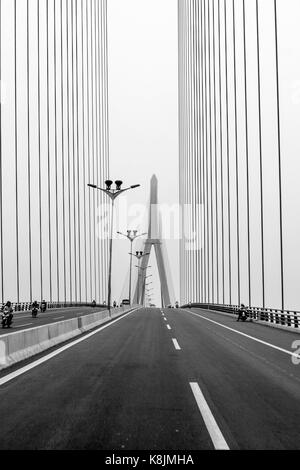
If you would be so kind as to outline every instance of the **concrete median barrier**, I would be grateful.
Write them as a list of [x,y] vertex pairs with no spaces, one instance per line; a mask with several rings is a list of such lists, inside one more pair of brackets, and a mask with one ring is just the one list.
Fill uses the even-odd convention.
[[104,312],[100,312],[85,316],[79,318],[79,327],[82,332],[88,331],[104,323],[109,320],[109,315],[108,311],[102,311]]
[[48,347],[49,337],[48,328],[47,326],[43,326],[37,328],[25,330],[20,332],[12,333],[5,337],[6,343],[6,352],[7,366],[18,362],[39,353]]
[[95,313],[59,322],[49,324],[0,336],[0,370],[1,370],[21,361],[25,360],[50,348],[71,339],[97,327],[98,326],[118,317],[138,307],[136,306],[126,308],[124,307],[112,310],[112,314],[110,318],[108,310]]
[[74,338],[72,337],[78,336],[81,332],[79,327],[78,318],[73,318],[75,319],[71,319],[57,323],[51,324],[48,325],[48,331],[49,341],[51,345],[50,347],[68,340]]

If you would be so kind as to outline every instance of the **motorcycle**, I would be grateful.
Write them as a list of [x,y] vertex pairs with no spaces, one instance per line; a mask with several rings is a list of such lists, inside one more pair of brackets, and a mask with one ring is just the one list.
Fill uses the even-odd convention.
[[247,320],[248,316],[246,312],[245,311],[241,311],[243,312],[240,312],[238,316],[238,320],[236,321],[242,320],[240,321],[245,322]]
[[32,310],[32,318],[37,318],[38,312],[38,308],[36,307],[35,306]]
[[247,315],[246,312],[242,312],[241,319],[244,323],[247,319]]
[[4,327],[10,328],[12,324],[13,323],[12,318],[13,317],[11,313],[7,312],[3,312],[1,315],[2,317],[2,321],[1,319],[2,324],[2,328],[6,328]]

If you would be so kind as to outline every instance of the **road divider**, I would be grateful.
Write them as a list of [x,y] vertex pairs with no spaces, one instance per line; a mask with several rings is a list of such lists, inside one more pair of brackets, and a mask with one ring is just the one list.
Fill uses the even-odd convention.
[[97,327],[137,308],[139,306],[133,306],[128,308],[123,307],[112,310],[112,314],[110,318],[108,310],[99,312],[58,322],[19,331],[0,336],[0,370],[4,369],[29,358],[48,349],[71,339]]

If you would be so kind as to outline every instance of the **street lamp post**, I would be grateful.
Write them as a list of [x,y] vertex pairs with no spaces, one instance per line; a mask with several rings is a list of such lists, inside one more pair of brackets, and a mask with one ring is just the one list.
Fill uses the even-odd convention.
[[[131,245],[131,249],[130,254],[131,255],[133,251],[133,242],[138,238],[142,236],[147,235],[147,233],[142,233],[144,234],[137,235],[138,231],[137,230],[131,231],[132,230],[127,230],[127,235],[122,233],[123,232],[117,232],[118,234],[123,236],[130,240]],[[129,282],[129,300],[131,306],[131,302],[132,282],[132,256],[130,256],[130,271]],[[133,236],[132,234],[133,232]]]
[[141,268],[140,263],[141,263],[142,258],[145,256],[150,255],[150,253],[143,253],[143,251],[137,251],[136,254],[132,253],[130,253],[131,256],[135,256],[138,260],[138,266],[135,266],[139,269],[138,274],[138,285],[137,300],[139,304],[139,286],[140,270],[142,270],[140,269],[145,270],[152,266],[148,266],[145,268]]
[[[142,289],[142,294],[141,298],[143,305],[144,303],[144,294],[145,288],[146,276],[143,282]],[[135,267],[139,268],[139,274],[141,270],[142,271],[148,271],[146,270],[150,268],[153,266],[148,266],[144,268],[140,267],[142,266],[137,266]],[[139,291],[139,286],[140,282],[138,282],[138,293]],[[152,275],[148,276],[146,277],[151,277]],[[140,278],[140,273],[139,276]]]
[[143,301],[144,306],[145,304],[145,302],[146,298],[145,300],[146,284],[146,280],[151,277],[153,277],[153,275],[151,274],[147,276],[145,276],[144,280],[143,293],[142,297]]
[[110,240],[109,257],[109,263],[108,286],[108,304],[109,316],[111,316],[111,288],[112,266],[113,239],[113,237],[114,208],[116,198],[128,190],[133,189],[140,187],[140,185],[133,185],[127,188],[122,189],[123,182],[119,180],[115,181],[116,189],[111,189],[113,182],[112,180],[105,181],[106,189],[97,186],[93,184],[87,184],[90,188],[99,190],[105,193],[110,199],[112,203],[111,212]]

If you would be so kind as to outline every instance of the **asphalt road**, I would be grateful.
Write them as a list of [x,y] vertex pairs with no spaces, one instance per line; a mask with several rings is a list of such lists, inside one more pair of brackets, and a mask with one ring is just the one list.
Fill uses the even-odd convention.
[[70,307],[72,308],[58,309],[54,309],[48,310],[44,313],[39,312],[37,318],[32,318],[31,311],[27,312],[20,312],[14,313],[13,324],[11,328],[9,329],[6,328],[2,329],[0,324],[0,335],[7,334],[26,329],[44,325],[77,317],[82,316],[101,311],[104,308],[80,307]]
[[0,449],[89,449],[122,450],[202,450],[218,448],[241,449],[300,449],[300,366],[292,363],[292,342],[300,339],[300,335],[249,323],[236,323],[235,319],[205,311],[164,310],[164,317],[159,309],[143,309],[125,316],[106,327],[94,332],[54,357],[16,377],[7,371],[0,376]]

